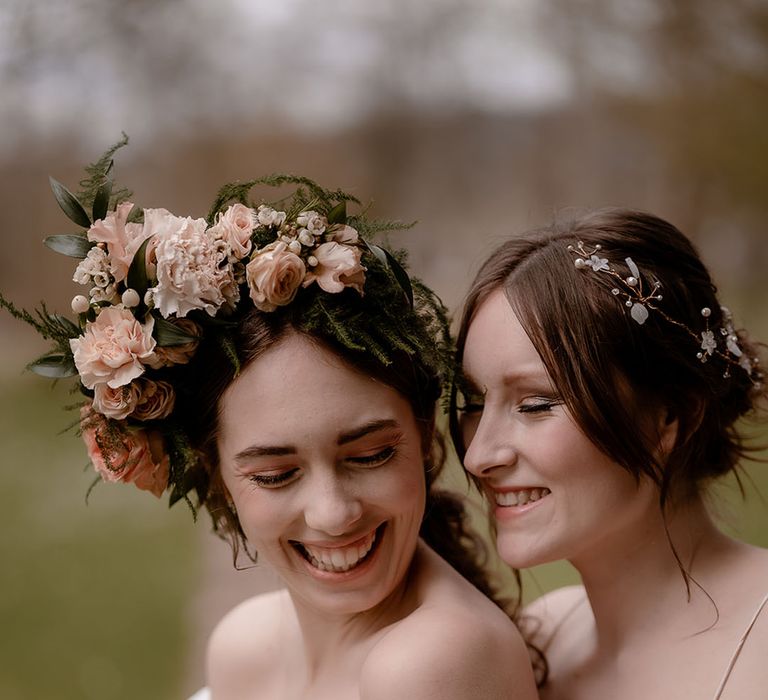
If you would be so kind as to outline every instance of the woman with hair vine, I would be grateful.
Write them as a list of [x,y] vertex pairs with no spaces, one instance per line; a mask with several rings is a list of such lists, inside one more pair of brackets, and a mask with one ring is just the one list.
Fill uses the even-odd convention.
[[[74,278],[89,290],[71,300],[76,323],[42,309],[36,318],[0,297],[3,306],[55,342],[55,350],[30,366],[46,376],[78,375],[83,395],[80,426],[93,465],[103,480],[124,482],[210,512],[215,530],[251,557],[262,557],[281,577],[285,588],[244,601],[220,622],[209,641],[206,687],[195,697],[289,699],[534,699],[536,691],[527,650],[515,626],[497,603],[480,562],[479,542],[465,526],[462,502],[434,485],[444,463],[435,421],[436,404],[453,361],[444,309],[432,291],[405,273],[402,257],[370,242],[373,234],[387,227],[346,212],[358,200],[340,191],[330,191],[305,178],[278,176],[224,186],[206,219],[177,216],[163,209],[137,209],[108,179],[117,145],[93,166],[76,196],[54,180],[54,193],[67,215],[83,229],[82,234],[48,237],[48,247],[80,259]],[[279,187],[282,198],[268,205],[250,199],[256,185]]]
[[757,449],[744,432],[743,416],[755,416],[766,396],[756,345],[736,327],[730,311],[719,304],[713,282],[689,240],[671,224],[650,214],[612,209],[528,233],[504,243],[484,263],[469,292],[457,342],[464,375],[453,391],[452,433],[467,470],[483,488],[491,507],[500,557],[517,569],[565,559],[575,566],[584,584],[556,590],[535,601],[526,611],[533,643],[546,654],[549,672],[540,694],[548,700],[645,700],[649,698],[764,699],[768,685],[768,552],[735,540],[718,530],[707,502],[713,481],[738,469],[739,461]]

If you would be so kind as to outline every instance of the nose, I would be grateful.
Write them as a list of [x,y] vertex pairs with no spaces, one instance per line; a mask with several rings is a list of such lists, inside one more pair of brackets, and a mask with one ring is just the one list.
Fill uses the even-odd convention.
[[476,419],[473,434],[467,436],[469,441],[464,458],[464,468],[476,477],[485,477],[498,467],[513,466],[517,460],[517,452],[513,443],[512,426],[507,424],[486,407],[480,416]]
[[363,507],[359,496],[355,494],[350,484],[346,483],[342,475],[334,474],[318,476],[313,489],[309,490],[308,497],[304,510],[304,518],[307,525],[313,530],[335,536],[345,534],[362,517]]

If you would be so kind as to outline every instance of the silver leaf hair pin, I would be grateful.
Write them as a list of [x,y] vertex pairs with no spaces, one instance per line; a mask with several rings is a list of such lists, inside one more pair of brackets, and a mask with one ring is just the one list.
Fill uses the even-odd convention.
[[630,317],[639,325],[643,325],[649,317],[649,309],[657,313],[668,322],[686,331],[701,348],[696,357],[703,363],[713,356],[717,356],[727,363],[722,377],[729,378],[731,366],[740,366],[756,386],[761,386],[762,372],[758,370],[758,358],[749,356],[741,349],[730,310],[721,306],[723,325],[718,332],[710,328],[709,321],[712,312],[709,307],[701,308],[701,314],[704,319],[705,329],[697,334],[686,325],[672,318],[654,303],[663,301],[663,295],[658,293],[662,285],[658,280],[653,281],[650,291],[646,292],[642,273],[631,257],[624,258],[629,274],[625,275],[619,272],[607,258],[601,257],[601,244],[588,249],[581,240],[575,245],[568,245],[568,250],[575,256],[574,263],[575,269],[610,275],[619,283],[610,290],[613,295],[624,299],[624,304],[629,310]]

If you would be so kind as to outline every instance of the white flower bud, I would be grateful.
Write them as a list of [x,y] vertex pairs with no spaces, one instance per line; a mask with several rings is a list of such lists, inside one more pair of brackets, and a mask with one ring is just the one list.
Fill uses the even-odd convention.
[[313,267],[317,266],[318,262],[317,258],[314,256],[309,256],[307,260],[308,264]]
[[126,289],[122,294],[121,298],[123,305],[127,308],[132,308],[138,306],[140,302],[140,297],[137,291],[133,289]]
[[145,294],[144,297],[144,302],[146,306],[151,307],[153,306],[154,297],[153,293],[153,289],[148,289]]
[[76,295],[71,302],[71,308],[74,313],[81,314],[87,312],[90,306],[88,299],[82,295]]
[[298,255],[301,251],[301,244],[296,240],[292,240],[288,245],[288,250],[293,253]]

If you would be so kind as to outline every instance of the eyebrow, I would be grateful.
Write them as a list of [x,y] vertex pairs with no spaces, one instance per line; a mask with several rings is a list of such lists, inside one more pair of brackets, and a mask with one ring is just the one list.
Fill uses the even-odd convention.
[[[337,439],[337,445],[345,445],[372,433],[387,429],[399,428],[398,422],[393,419],[380,419],[371,421],[357,428],[340,434]],[[259,457],[293,455],[297,453],[297,448],[292,445],[282,445],[270,446],[252,445],[235,454],[234,460],[240,462]]]

